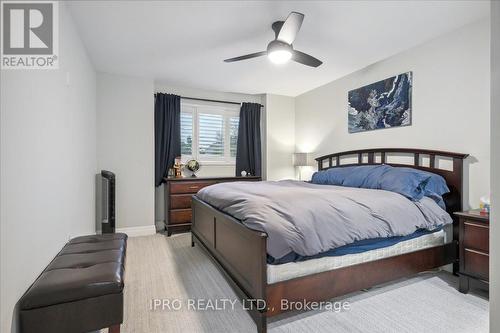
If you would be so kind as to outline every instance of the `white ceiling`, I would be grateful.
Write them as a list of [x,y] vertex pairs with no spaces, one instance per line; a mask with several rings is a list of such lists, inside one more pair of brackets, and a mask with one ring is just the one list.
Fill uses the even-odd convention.
[[[240,93],[270,93],[295,96],[445,33],[477,20],[486,19],[489,14],[489,1],[483,1],[188,1],[75,1],[70,4],[71,11],[92,60],[98,71],[152,78],[156,81],[170,85]],[[285,19],[291,10],[305,13],[303,25],[293,47],[318,58],[325,63],[317,68],[311,68],[292,62],[280,66],[270,63],[266,56],[234,63],[224,63],[223,59],[264,50],[274,36],[271,26],[272,22]]]

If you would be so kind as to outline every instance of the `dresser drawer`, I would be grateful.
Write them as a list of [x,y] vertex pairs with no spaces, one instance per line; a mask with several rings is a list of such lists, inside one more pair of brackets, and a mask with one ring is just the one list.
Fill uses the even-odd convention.
[[191,209],[183,209],[179,210],[171,210],[169,216],[169,224],[176,224],[191,223],[192,213]]
[[171,195],[170,198],[170,209],[184,209],[191,208],[192,194],[185,194],[177,195],[179,194],[175,195]]
[[197,182],[193,182],[189,181],[191,182],[174,182],[170,184],[170,193],[173,194],[177,194],[190,193],[194,194],[198,192],[201,188],[212,185],[216,183],[215,181]]
[[489,255],[485,253],[471,249],[465,248],[464,251],[464,273],[481,278],[481,279],[488,280],[489,274]]
[[469,220],[465,220],[461,223],[463,223],[464,232],[463,233],[463,243],[464,247],[478,250],[482,252],[489,253],[489,228],[486,224]]

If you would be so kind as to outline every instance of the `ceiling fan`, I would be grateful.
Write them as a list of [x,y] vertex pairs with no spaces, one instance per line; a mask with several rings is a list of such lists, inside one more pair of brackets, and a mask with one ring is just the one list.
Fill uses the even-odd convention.
[[319,67],[323,62],[307,54],[294,49],[292,44],[296,37],[301,27],[304,18],[304,14],[296,12],[291,12],[285,21],[277,21],[272,24],[272,28],[275,33],[275,39],[268,44],[267,51],[258,52],[224,60],[224,62],[232,62],[244,60],[267,55],[268,57],[273,63],[280,64],[286,63],[290,59],[302,64],[313,67]]

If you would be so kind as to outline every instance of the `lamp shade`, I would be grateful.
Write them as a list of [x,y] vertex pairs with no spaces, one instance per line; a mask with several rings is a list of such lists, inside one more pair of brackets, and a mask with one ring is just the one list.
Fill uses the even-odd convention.
[[309,165],[308,160],[309,162],[309,154],[307,153],[295,153],[293,154],[294,159],[293,162],[294,166],[307,166]]

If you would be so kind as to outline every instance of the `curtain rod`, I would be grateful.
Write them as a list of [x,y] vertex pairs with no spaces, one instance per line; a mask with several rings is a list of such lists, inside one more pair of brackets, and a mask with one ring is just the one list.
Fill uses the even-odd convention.
[[[242,103],[237,102],[225,101],[221,100],[205,99],[201,98],[187,97],[181,96],[181,99],[185,99],[192,100],[201,101],[212,102],[228,104],[241,105]],[[263,107],[263,105],[258,103],[257,104],[261,107]],[[155,95],[156,97],[156,94]]]
[[[185,97],[181,96],[181,99],[195,100],[200,101],[212,102],[230,104],[239,105],[243,104],[238,102],[225,101],[221,100],[205,99],[201,98]],[[255,104],[257,104],[261,107],[263,107],[263,105],[258,103]]]

